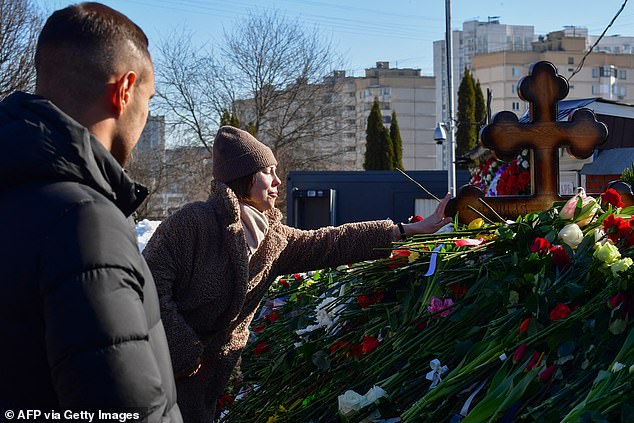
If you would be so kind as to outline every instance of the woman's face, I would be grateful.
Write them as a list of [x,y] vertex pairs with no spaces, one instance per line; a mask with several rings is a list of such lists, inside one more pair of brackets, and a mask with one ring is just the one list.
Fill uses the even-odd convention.
[[250,190],[249,197],[249,203],[261,212],[273,208],[278,195],[277,187],[281,184],[281,182],[276,173],[276,166],[270,166],[257,172],[255,178],[254,182]]

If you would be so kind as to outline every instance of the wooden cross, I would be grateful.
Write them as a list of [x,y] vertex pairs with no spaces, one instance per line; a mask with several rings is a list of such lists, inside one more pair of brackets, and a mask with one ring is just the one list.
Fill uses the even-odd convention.
[[454,216],[458,212],[459,220],[466,224],[479,216],[474,209],[496,222],[495,212],[505,219],[514,219],[519,215],[550,208],[553,202],[565,200],[558,192],[559,182],[558,148],[567,147],[572,155],[582,160],[591,156],[596,146],[604,142],[607,137],[607,127],[602,123],[597,121],[593,112],[588,109],[577,109],[568,122],[557,122],[557,102],[567,96],[569,88],[567,80],[558,74],[554,65],[550,62],[540,61],[531,66],[528,76],[521,79],[518,85],[519,98],[529,102],[530,123],[519,123],[517,116],[513,112],[503,111],[495,115],[492,123],[483,128],[481,135],[482,144],[486,147],[494,150],[496,156],[502,160],[511,161],[524,149],[530,149],[534,159],[530,168],[532,196],[510,196],[486,197],[482,190],[472,185],[463,186],[447,206],[447,215]]

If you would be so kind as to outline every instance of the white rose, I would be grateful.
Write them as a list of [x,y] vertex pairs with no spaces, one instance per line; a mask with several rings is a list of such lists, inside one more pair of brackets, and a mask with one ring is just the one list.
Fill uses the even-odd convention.
[[359,394],[352,390],[348,390],[343,394],[338,397],[338,406],[340,414],[346,416],[359,410],[369,404],[369,403],[365,396]]
[[563,242],[569,246],[574,249],[582,242],[583,238],[583,233],[577,224],[573,223],[567,225],[562,228],[558,234],[558,236]]

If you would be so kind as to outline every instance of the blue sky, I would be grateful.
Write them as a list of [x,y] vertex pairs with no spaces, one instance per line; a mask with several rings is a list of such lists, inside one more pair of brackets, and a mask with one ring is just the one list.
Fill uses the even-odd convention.
[[[357,75],[377,61],[389,61],[392,66],[420,68],[426,76],[433,73],[433,41],[444,38],[445,18],[445,0],[338,0],[137,0],[103,0],[102,2],[126,14],[143,28],[154,45],[172,32],[186,28],[193,33],[197,42],[214,44],[222,37],[223,29],[233,29],[250,10],[275,9],[293,18],[297,17],[311,27],[316,25],[324,35],[331,38],[337,49],[346,59],[346,70]],[[452,0],[453,29],[461,29],[463,21],[474,19],[486,21],[488,16],[499,16],[502,24],[534,25],[537,35],[560,29],[566,25],[585,26],[593,36],[600,34],[619,9],[624,0],[591,1],[587,0],[512,0]],[[634,2],[629,2],[608,33],[634,36]],[[51,0],[36,0],[46,12],[68,5],[69,1]]]

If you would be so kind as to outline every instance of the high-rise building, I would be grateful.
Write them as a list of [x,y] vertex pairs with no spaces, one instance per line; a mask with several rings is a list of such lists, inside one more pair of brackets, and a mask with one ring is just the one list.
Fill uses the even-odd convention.
[[[490,17],[484,22],[474,20],[463,22],[463,30],[456,30],[452,32],[453,42],[452,50],[454,119],[457,111],[457,93],[465,68],[472,70],[472,61],[475,55],[504,51],[531,51],[534,38],[534,27],[526,25],[511,25],[501,24],[498,17]],[[441,122],[448,122],[448,118],[447,103],[448,105],[447,74],[446,45],[445,40],[438,40],[433,43],[433,63],[436,80],[435,98],[436,104],[436,121]],[[446,153],[443,151],[437,155],[438,159],[437,168],[447,168],[446,159]]]

